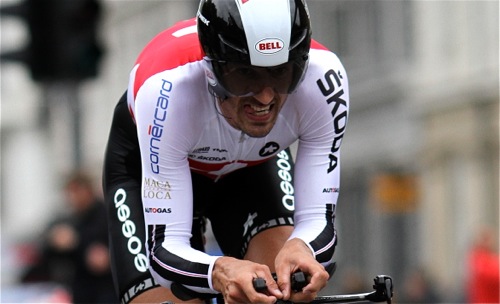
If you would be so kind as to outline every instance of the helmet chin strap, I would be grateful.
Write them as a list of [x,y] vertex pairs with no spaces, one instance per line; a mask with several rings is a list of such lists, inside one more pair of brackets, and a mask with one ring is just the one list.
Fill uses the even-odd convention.
[[241,128],[234,124],[234,119],[223,114],[221,109],[220,106],[223,102],[227,100],[228,99],[223,99],[217,96],[214,96],[214,105],[216,109],[217,113],[225,119],[226,119],[227,123],[235,129],[241,131],[243,135],[243,130],[242,132]]
[[214,99],[214,105],[217,112],[220,115],[227,120],[232,120],[232,118],[224,115],[220,107],[219,103],[222,104],[222,102],[226,101],[228,99],[223,99],[220,97],[214,94],[213,93]]

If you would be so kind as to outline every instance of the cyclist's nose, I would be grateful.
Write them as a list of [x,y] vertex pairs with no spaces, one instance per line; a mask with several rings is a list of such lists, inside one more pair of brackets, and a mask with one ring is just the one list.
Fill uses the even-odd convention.
[[270,103],[274,100],[275,92],[273,88],[268,86],[264,87],[258,93],[254,95],[254,98],[260,102],[265,105]]

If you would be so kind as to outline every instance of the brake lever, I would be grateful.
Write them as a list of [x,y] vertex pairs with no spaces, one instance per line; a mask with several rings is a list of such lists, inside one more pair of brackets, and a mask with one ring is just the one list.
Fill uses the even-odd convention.
[[[307,278],[307,274],[301,271],[296,271],[298,272],[293,273],[291,277],[291,282],[292,290],[296,292],[300,292],[308,283]],[[325,269],[329,275],[329,279],[331,278],[336,270],[337,266],[336,262],[334,262],[325,267]]]
[[385,275],[379,275],[374,278],[374,283],[373,287],[375,291],[365,297],[372,302],[385,302],[391,304],[393,295],[393,290],[392,277]]
[[291,276],[291,289],[295,292],[301,292],[304,287],[308,284],[305,272],[299,271],[294,273]]
[[391,304],[393,295],[393,289],[392,280],[390,277],[386,277],[388,278],[385,278],[385,292],[386,296],[387,304]]

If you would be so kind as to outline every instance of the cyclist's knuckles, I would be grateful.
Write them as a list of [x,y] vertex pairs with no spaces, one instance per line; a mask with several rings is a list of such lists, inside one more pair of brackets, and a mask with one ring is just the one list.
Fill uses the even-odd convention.
[[288,282],[280,281],[278,278],[277,287],[282,291],[287,290],[291,288],[290,285],[291,287],[289,280]]

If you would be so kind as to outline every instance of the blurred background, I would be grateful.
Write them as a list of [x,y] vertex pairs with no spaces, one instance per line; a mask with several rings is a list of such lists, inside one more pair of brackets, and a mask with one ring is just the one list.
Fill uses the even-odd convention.
[[[487,228],[491,232],[492,251],[498,258],[499,200],[499,1],[364,1],[308,0],[314,37],[339,55],[345,66],[350,80],[351,109],[347,131],[341,150],[342,175],[337,214],[339,241],[336,254],[338,269],[324,293],[370,291],[374,275],[387,274],[393,276],[398,302],[425,302],[421,297],[428,296],[427,302],[466,302],[471,273],[469,256],[479,234]],[[198,0],[38,0],[1,0],[1,33],[1,181],[0,201],[1,239],[1,302],[70,302],[56,285],[45,286],[46,296],[21,283],[20,277],[36,261],[44,229],[57,215],[69,213],[63,188],[69,172],[81,168],[93,178],[99,195],[103,157],[114,107],[127,85],[128,74],[143,46],[160,31],[180,20],[193,17],[197,9]],[[54,3],[52,10],[39,5],[45,2]]]

